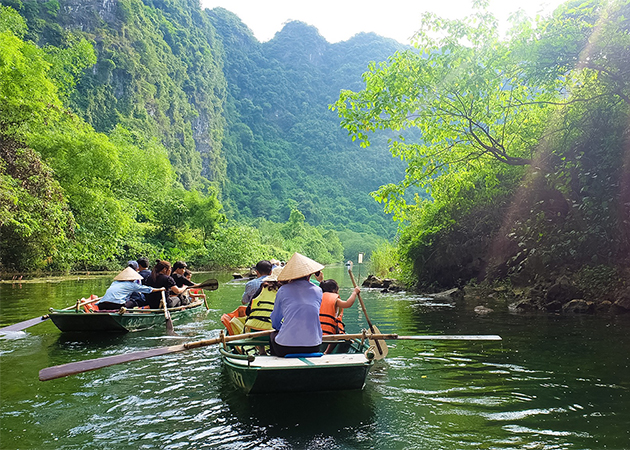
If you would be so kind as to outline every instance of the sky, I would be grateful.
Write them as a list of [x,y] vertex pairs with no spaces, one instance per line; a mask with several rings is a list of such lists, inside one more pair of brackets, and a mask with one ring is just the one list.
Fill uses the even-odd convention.
[[[201,6],[207,8],[222,7],[236,14],[250,28],[257,39],[262,42],[272,39],[276,32],[280,31],[285,23],[292,20],[298,20],[316,27],[324,38],[331,43],[347,40],[359,32],[374,32],[384,37],[392,38],[403,44],[409,44],[412,36],[418,30],[422,12],[431,11],[443,17],[461,19],[472,11],[472,0],[284,0],[200,0]],[[510,14],[520,9],[524,10],[528,16],[533,17],[539,13],[547,14],[566,0],[490,0],[490,8],[499,20],[502,28],[507,28],[507,20]]]

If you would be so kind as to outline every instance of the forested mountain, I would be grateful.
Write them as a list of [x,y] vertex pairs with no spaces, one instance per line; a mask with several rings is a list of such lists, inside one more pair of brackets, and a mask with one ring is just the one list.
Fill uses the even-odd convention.
[[[384,140],[369,149],[360,149],[339,126],[339,118],[328,106],[338,98],[341,89],[361,87],[361,75],[369,61],[378,61],[402,47],[396,42],[373,35],[361,35],[340,44],[329,44],[310,25],[290,22],[271,42],[259,43],[237,17],[224,10],[201,10],[197,0],[39,1],[1,0],[5,14],[2,68],[6,69],[5,91],[14,104],[27,104],[42,114],[15,117],[8,103],[2,111],[4,178],[0,238],[3,242],[1,268],[25,270],[39,268],[94,268],[114,266],[140,253],[172,259],[180,257],[201,265],[228,265],[293,251],[324,252],[318,257],[329,262],[343,259],[338,236],[343,239],[347,252],[369,251],[381,239],[393,236],[397,227],[368,194],[384,183],[399,179],[405,171],[402,162],[391,158]],[[30,150],[59,194],[58,203],[29,188],[21,178],[30,176],[16,165]],[[22,94],[15,87],[25,75],[10,64],[17,56],[25,67],[37,60],[35,75],[46,80],[48,98]],[[49,222],[42,213],[49,207],[57,220]],[[289,233],[285,223],[307,232]],[[238,262],[221,255],[243,255]],[[24,21],[24,26],[9,12],[16,11]],[[55,114],[47,114],[47,105],[55,104]],[[19,201],[28,193],[32,203]],[[232,251],[245,245],[249,250]]]
[[313,27],[297,22],[290,23],[269,42],[259,43],[238,17],[223,9],[201,10],[197,1],[122,1],[104,3],[69,0],[54,9],[55,2],[23,2],[22,10],[29,23],[29,37],[40,45],[65,45],[60,28],[77,32],[94,42],[98,62],[80,78],[68,104],[99,132],[109,132],[119,125],[161,140],[184,188],[200,188],[206,179],[221,187],[220,196],[229,217],[242,221],[261,217],[278,222],[287,220],[292,209],[297,207],[311,225],[330,224],[335,227],[391,237],[395,231],[394,224],[368,194],[383,184],[403,176],[404,165],[393,159],[383,144],[361,150],[339,126],[339,117],[327,108],[338,98],[340,90],[360,87],[361,76],[370,61],[381,61],[402,47],[397,42],[371,34],[361,34],[344,43],[328,44]]
[[360,34],[345,42],[331,45],[321,37],[315,28],[299,22],[290,22],[270,42],[259,43],[237,17],[225,10],[217,9],[209,13],[225,48],[228,89],[227,117],[228,121],[224,152],[228,161],[226,195],[227,203],[238,218],[263,217],[276,221],[283,221],[295,205],[312,225],[327,224],[337,229],[345,228],[391,237],[395,229],[390,218],[382,214],[382,209],[368,194],[383,184],[395,180],[403,174],[403,164],[391,157],[384,143],[362,150],[339,126],[339,117],[327,107],[338,98],[340,90],[360,87],[362,74],[370,61],[381,61],[403,46],[372,34]]
[[[630,307],[627,265],[630,260],[628,146],[630,107],[630,2],[626,0],[569,0],[548,17],[517,17],[505,37],[497,33],[497,21],[482,1],[475,13],[459,21],[427,15],[419,22],[416,49],[370,34],[360,34],[345,42],[330,44],[310,25],[291,21],[270,41],[260,44],[239,18],[223,9],[201,10],[197,0],[37,1],[1,0],[0,28],[0,270],[113,268],[138,255],[186,260],[196,267],[233,267],[265,257],[287,258],[295,250],[328,264],[378,247],[372,259],[374,269],[427,290],[491,281],[515,286],[525,308],[560,309],[577,299],[584,311],[595,308],[583,298],[609,299]],[[381,209],[382,205],[401,221],[397,242],[380,245],[396,233],[396,225]]]

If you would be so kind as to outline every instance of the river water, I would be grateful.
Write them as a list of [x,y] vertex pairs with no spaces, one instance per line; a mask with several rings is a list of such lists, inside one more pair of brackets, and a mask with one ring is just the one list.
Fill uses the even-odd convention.
[[[445,341],[389,341],[389,357],[375,364],[362,391],[308,394],[244,396],[231,385],[221,364],[217,347],[208,347],[125,364],[47,382],[38,381],[38,370],[52,365],[216,337],[220,328],[220,315],[239,306],[244,282],[231,280],[231,274],[198,273],[192,279],[199,282],[213,275],[220,280],[219,290],[207,293],[211,310],[197,314],[184,323],[175,322],[176,337],[166,337],[160,328],[117,336],[91,337],[61,334],[50,321],[0,338],[0,449],[76,449],[283,448],[326,449],[349,448],[416,449],[630,449],[630,317],[613,317],[510,314],[505,305],[491,299],[479,299],[495,311],[481,316],[472,311],[475,305],[439,302],[406,293],[388,294],[366,289],[362,293],[371,320],[383,332],[405,335],[448,334],[500,334],[503,342]],[[51,306],[61,308],[91,294],[103,294],[112,276],[92,276],[71,281],[14,284],[0,283],[0,327],[41,315]],[[358,332],[366,324],[358,303],[344,314],[347,332]],[[326,268],[325,275],[340,282],[343,298],[351,292],[351,282],[343,266]]]

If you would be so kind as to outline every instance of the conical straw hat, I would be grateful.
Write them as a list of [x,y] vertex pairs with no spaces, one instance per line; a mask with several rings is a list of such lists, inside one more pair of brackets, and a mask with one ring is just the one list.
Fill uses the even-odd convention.
[[140,274],[130,267],[127,267],[117,275],[114,279],[116,281],[127,281],[142,280],[143,278]]
[[271,273],[266,279],[265,277],[265,281],[277,281],[279,276],[283,269],[283,267],[279,267],[279,266],[275,268],[274,268]]
[[285,281],[297,279],[307,276],[324,269],[324,266],[309,258],[296,252],[285,265],[278,277],[278,281]]

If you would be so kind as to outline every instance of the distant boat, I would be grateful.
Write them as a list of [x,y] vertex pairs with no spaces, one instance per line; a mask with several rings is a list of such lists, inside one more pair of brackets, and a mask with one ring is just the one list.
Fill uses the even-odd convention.
[[[261,346],[269,345],[268,335],[263,337],[226,342],[224,348],[220,348],[221,358],[232,382],[246,394],[286,392],[303,392],[345,390],[359,390],[364,387],[368,373],[374,363],[373,353],[369,352],[369,344],[367,340],[333,341],[338,344],[332,354],[303,354],[284,357],[249,355],[240,353]],[[332,342],[326,342],[322,346],[323,351]]]
[[[164,326],[166,321],[164,309],[128,309],[122,308],[118,311],[93,311],[88,308],[74,309],[70,310],[66,309],[61,310],[51,308],[48,316],[61,332],[102,333],[123,333],[148,329],[157,326]],[[203,308],[205,303],[202,298],[187,305],[167,309],[173,320],[184,317]]]

